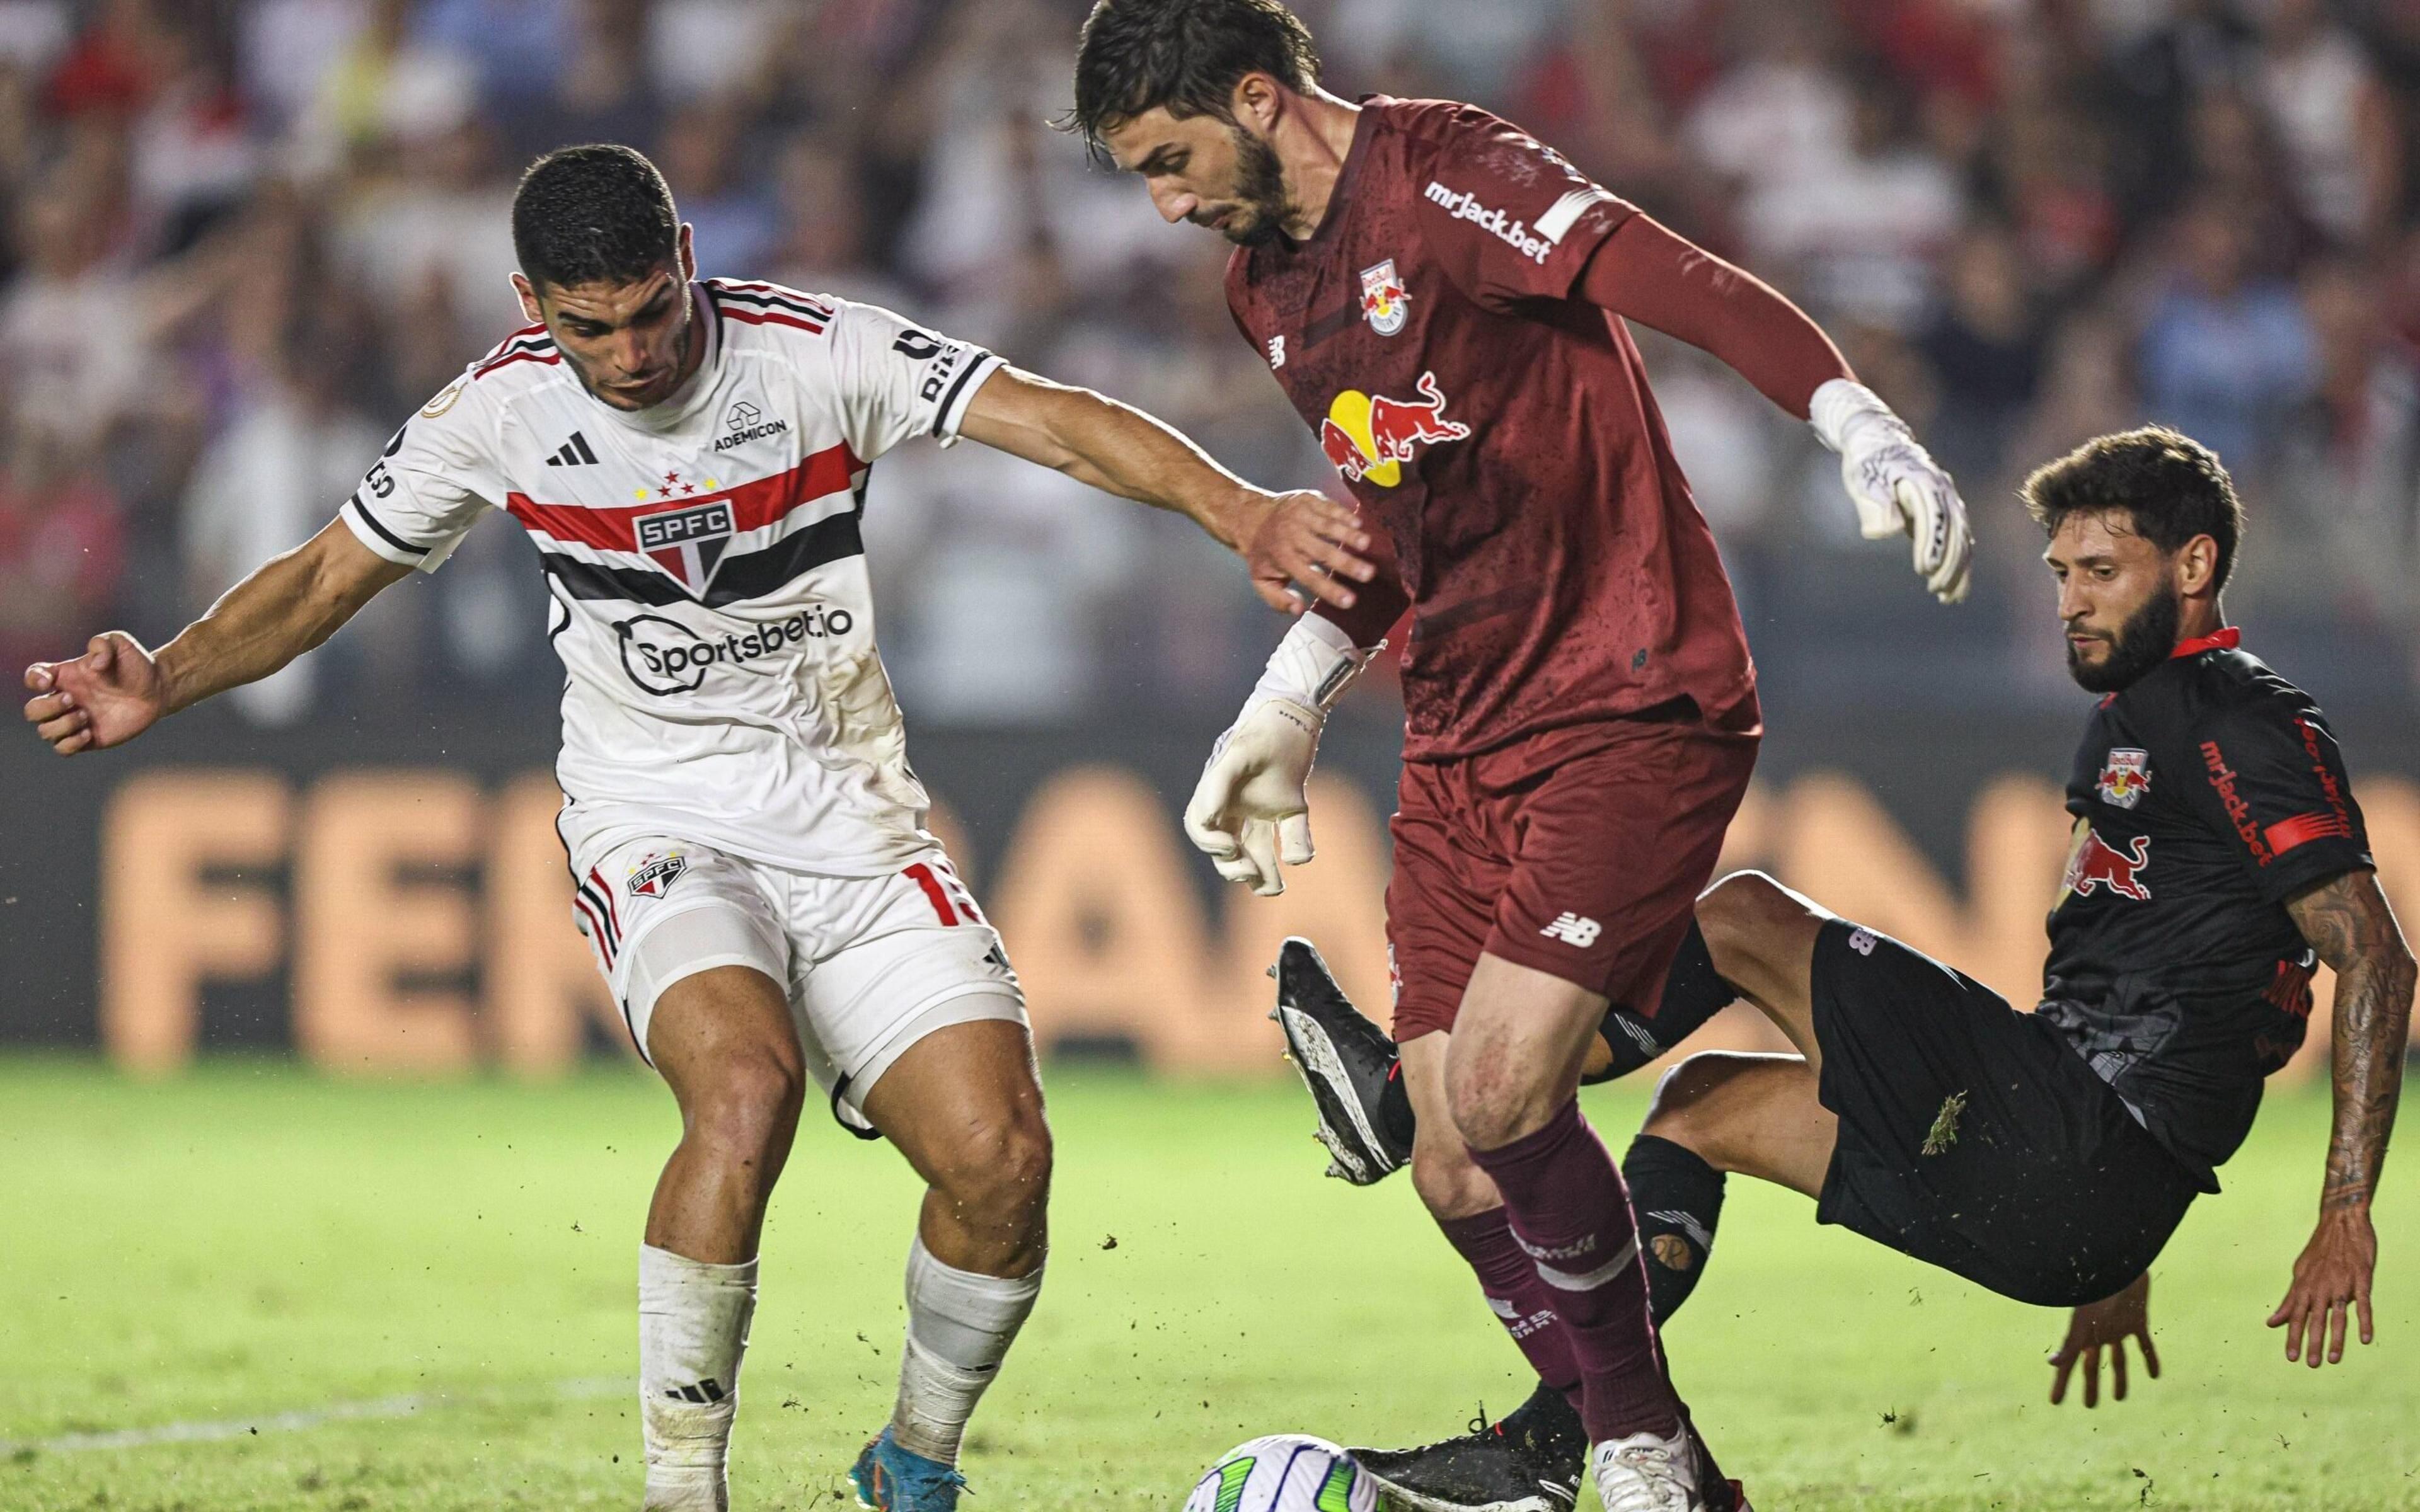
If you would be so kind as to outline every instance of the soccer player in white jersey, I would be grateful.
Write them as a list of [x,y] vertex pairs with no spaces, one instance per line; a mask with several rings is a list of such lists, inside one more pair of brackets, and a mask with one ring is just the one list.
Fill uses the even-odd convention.
[[562,832],[576,884],[575,910],[637,1045],[676,1095],[685,1129],[655,1191],[638,1262],[646,1509],[725,1508],[727,1445],[756,1285],[759,1229],[812,1084],[844,1125],[889,1137],[928,1184],[906,1272],[908,1319],[895,1413],[852,1471],[861,1502],[884,1512],[947,1512],[957,1501],[959,1440],[1039,1291],[1051,1152],[1022,998],[1000,941],[933,837],[880,657],[859,530],[870,463],[909,438],[974,439],[1128,498],[1186,513],[1241,553],[1265,599],[1294,605],[1286,584],[1347,602],[1368,543],[1344,509],[1317,494],[1271,494],[1240,483],[1160,423],[1086,391],[1045,382],[883,310],[756,283],[695,279],[690,235],[654,165],[624,147],[581,147],[547,155],[524,175],[512,211],[524,328],[471,367],[400,428],[334,523],[256,572],[156,652],[113,631],[75,659],[28,668],[26,717],[62,754],[115,747],[200,699],[267,675],[319,643],[384,587],[441,563],[486,511],[504,509],[532,535],[552,596],[551,639],[565,664]]

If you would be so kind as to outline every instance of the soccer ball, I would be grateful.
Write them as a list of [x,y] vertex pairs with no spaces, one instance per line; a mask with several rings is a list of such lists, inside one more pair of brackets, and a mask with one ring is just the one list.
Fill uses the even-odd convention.
[[1183,1512],[1375,1512],[1378,1488],[1344,1449],[1326,1441],[1306,1435],[1281,1434],[1257,1438],[1228,1452],[1202,1476],[1184,1504]]

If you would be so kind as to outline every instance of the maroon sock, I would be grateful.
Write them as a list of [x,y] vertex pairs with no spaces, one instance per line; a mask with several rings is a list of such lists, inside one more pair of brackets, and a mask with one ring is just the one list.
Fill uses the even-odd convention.
[[1530,1260],[1566,1326],[1583,1386],[1582,1415],[1592,1444],[1651,1429],[1666,1436],[1677,1431],[1681,1406],[1667,1381],[1648,1302],[1647,1280],[1631,1211],[1617,1165],[1580,1115],[1575,1099],[1565,1103],[1544,1127],[1497,1149],[1469,1151],[1503,1195],[1512,1234]]
[[1544,1382],[1563,1394],[1575,1411],[1581,1407],[1580,1370],[1573,1351],[1569,1331],[1557,1310],[1555,1298],[1512,1233],[1505,1210],[1500,1207],[1470,1217],[1436,1220],[1442,1232],[1477,1275],[1489,1306]]

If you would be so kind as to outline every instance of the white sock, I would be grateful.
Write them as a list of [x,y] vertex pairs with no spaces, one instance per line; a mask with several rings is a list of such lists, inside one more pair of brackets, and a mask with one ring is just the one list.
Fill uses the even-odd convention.
[[911,1246],[905,1280],[908,1316],[898,1396],[891,1426],[893,1441],[908,1451],[947,1465],[956,1465],[964,1428],[1033,1305],[1043,1279],[1041,1267],[1023,1277],[1002,1278],[957,1270],[935,1259],[919,1237]]
[[639,1265],[640,1376],[646,1469],[644,1512],[725,1512],[729,1504],[726,1466],[729,1435],[736,1412],[739,1371],[756,1300],[757,1260],[723,1265],[695,1260],[643,1244]]

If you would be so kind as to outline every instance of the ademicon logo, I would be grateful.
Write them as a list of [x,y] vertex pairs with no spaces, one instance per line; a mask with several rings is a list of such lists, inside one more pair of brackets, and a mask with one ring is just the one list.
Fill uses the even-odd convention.
[[743,631],[728,631],[711,638],[663,615],[642,614],[615,624],[625,674],[643,691],[661,695],[693,691],[701,687],[709,670],[719,665],[737,667],[808,640],[844,636],[854,626],[854,615],[849,609],[816,605],[782,620]]
[[782,434],[790,429],[787,421],[777,418],[769,422],[764,421],[759,408],[744,399],[731,405],[725,415],[725,434],[715,440],[711,449],[719,453],[748,442]]

